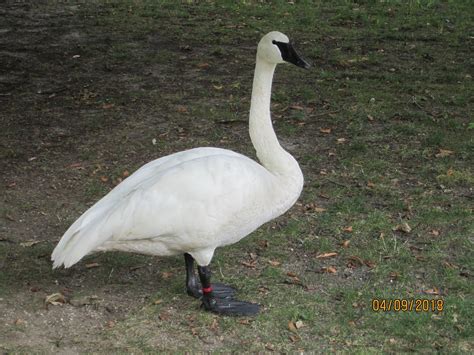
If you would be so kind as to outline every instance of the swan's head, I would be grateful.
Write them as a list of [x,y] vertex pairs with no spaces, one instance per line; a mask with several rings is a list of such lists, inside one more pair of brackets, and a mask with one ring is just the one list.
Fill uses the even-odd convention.
[[264,36],[259,42],[257,52],[257,57],[270,63],[275,64],[285,63],[286,62],[291,63],[306,69],[310,67],[310,64],[303,59],[294,49],[287,36],[280,32],[276,31],[272,31]]

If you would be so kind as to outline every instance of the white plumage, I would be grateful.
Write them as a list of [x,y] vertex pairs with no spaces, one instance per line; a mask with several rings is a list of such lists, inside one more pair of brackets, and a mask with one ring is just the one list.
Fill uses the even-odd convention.
[[117,250],[156,255],[170,255],[190,253],[201,267],[208,265],[216,248],[237,242],[263,224],[285,212],[294,204],[301,192],[303,184],[303,176],[296,160],[280,146],[273,129],[270,114],[270,103],[272,79],[276,64],[284,62],[280,52],[274,41],[289,43],[288,38],[279,32],[271,32],[262,38],[258,46],[249,122],[251,140],[262,165],[247,157],[229,150],[205,147],[188,150],[157,159],[143,166],[117,186],[76,220],[66,232],[54,250],[52,256],[54,267],[73,265],[86,255],[98,251]]

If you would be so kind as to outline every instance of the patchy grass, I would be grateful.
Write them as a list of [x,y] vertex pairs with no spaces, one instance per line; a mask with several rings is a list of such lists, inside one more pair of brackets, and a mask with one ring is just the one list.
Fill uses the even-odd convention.
[[[90,5],[9,3],[5,11],[6,24],[2,44],[9,48],[0,59],[1,118],[0,147],[3,197],[0,212],[0,349],[9,352],[85,352],[89,351],[146,352],[170,350],[281,351],[433,352],[473,352],[473,244],[472,187],[473,183],[472,96],[472,3],[468,1],[312,2],[188,2],[124,0]],[[90,256],[70,270],[51,271],[49,256],[61,234],[86,208],[142,164],[157,157],[188,148],[209,145],[229,148],[254,157],[247,133],[247,118],[256,44],[263,33],[276,29],[288,34],[313,65],[311,72],[280,65],[275,78],[272,107],[276,130],[282,142],[298,158],[305,175],[305,187],[299,202],[288,214],[264,226],[237,245],[217,251],[213,264],[214,278],[238,287],[240,298],[263,304],[262,314],[250,319],[218,317],[199,310],[199,303],[184,294],[184,269],[181,258],[155,258],[118,252]],[[442,300],[443,311],[372,311],[372,300]],[[61,291],[69,302],[62,306],[44,305],[46,295]],[[301,321],[297,329],[288,325]]]

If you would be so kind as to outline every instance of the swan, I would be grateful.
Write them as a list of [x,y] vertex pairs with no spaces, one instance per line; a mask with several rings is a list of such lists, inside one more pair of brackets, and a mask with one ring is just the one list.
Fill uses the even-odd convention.
[[[260,305],[234,299],[235,288],[219,283],[211,283],[210,263],[216,248],[236,243],[265,223],[281,215],[295,203],[301,193],[303,185],[303,174],[296,160],[280,146],[272,125],[270,109],[272,79],[277,64],[287,62],[306,69],[310,66],[295,50],[286,35],[274,30],[264,36],[258,43],[249,117],[249,134],[261,165],[252,159],[230,150],[210,147],[196,148],[172,154],[147,163],[118,185],[77,219],[64,234],[52,253],[53,268],[72,266],[88,254],[100,251],[123,251],[162,256],[184,254],[186,273],[186,289],[188,294],[201,300],[205,310],[224,315],[250,315],[258,313]],[[194,274],[196,261],[199,278]]]

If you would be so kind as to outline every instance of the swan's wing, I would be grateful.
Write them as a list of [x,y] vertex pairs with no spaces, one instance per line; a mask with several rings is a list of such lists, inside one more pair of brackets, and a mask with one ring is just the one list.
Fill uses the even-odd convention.
[[218,207],[218,201],[229,201],[232,193],[238,195],[232,198],[240,200],[238,205],[242,204],[242,190],[246,187],[255,185],[252,180],[266,170],[250,159],[234,152],[215,148],[203,148],[179,153],[175,155],[159,159],[144,166],[125,180],[83,214],[66,232],[51,255],[55,267],[62,265],[69,267],[86,255],[106,242],[115,240],[149,238],[166,235],[171,236],[182,236],[195,231],[204,216],[195,219],[197,212],[211,217],[214,213],[209,206]]
[[[157,159],[144,165],[112,190],[105,196],[90,208],[69,227],[52,253],[52,258],[55,267],[62,265],[71,266],[96,247],[103,238],[113,237],[110,232],[104,229],[106,225],[114,224],[109,220],[117,215],[118,211],[125,215],[140,201],[134,203],[149,186],[159,180],[162,174],[188,161],[215,155],[240,157],[240,154],[227,150],[208,147],[210,148],[197,148],[177,153]],[[73,258],[69,257],[72,253],[78,256]],[[87,236],[88,244],[83,236]]]

